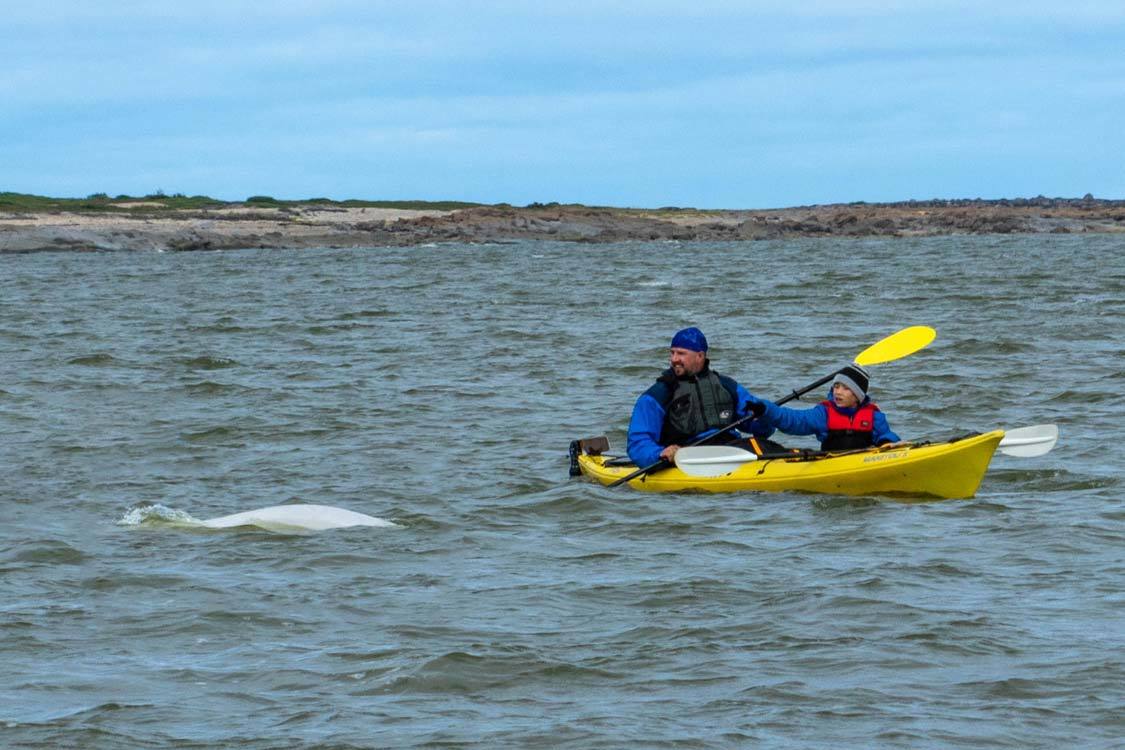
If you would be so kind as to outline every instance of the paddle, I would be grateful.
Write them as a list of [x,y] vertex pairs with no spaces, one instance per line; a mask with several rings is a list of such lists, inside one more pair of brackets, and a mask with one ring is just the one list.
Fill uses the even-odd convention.
[[1043,455],[1051,451],[1057,442],[1059,433],[1058,426],[1054,424],[1044,424],[1004,431],[1005,435],[998,445],[1000,452],[1010,456],[1019,457],[1034,457]]
[[755,453],[734,447],[726,446],[697,446],[681,448],[674,456],[675,465],[687,475],[697,477],[717,477],[730,473],[744,464],[755,461],[758,457]]
[[[718,477],[734,471],[744,464],[760,460],[756,454],[736,447],[726,446],[700,446],[682,448],[675,455],[675,465],[687,475],[697,477]],[[1027,427],[1007,431],[998,445],[999,452],[1013,457],[1036,457],[1048,453],[1058,441],[1058,425],[1047,424]],[[828,455],[820,451],[803,454],[809,456]]]
[[[893,361],[913,354],[928,345],[936,336],[936,330],[926,326],[913,326],[901,330],[873,344],[859,354],[854,360],[855,364],[866,366]],[[838,371],[834,372],[798,390],[792,392],[776,402],[780,406],[830,382]],[[615,487],[660,468],[666,468],[673,465],[664,458],[655,463],[638,470],[609,484],[608,487]],[[684,448],[693,448],[711,440],[756,417],[751,414],[724,427],[720,430],[690,444]]]

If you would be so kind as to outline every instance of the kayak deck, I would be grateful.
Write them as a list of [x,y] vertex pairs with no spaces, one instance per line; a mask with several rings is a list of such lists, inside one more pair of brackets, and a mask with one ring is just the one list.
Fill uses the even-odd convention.
[[[835,454],[775,458],[749,462],[726,474],[715,477],[690,476],[676,467],[657,470],[628,482],[629,486],[641,491],[664,492],[700,491],[717,493],[750,491],[773,492],[795,491],[850,495],[917,495],[944,498],[968,498],[974,495],[1004,432],[995,431],[938,443],[920,443]],[[635,465],[606,465],[613,457],[582,454],[576,458],[582,473],[606,486],[637,470]]]

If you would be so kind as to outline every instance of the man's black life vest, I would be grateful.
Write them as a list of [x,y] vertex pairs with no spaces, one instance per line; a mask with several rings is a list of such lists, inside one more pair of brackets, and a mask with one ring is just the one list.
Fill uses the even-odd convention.
[[712,429],[719,429],[737,420],[736,409],[738,399],[736,383],[731,379],[713,372],[707,364],[699,374],[680,379],[669,369],[663,373],[651,391],[664,408],[665,414],[660,441],[662,445],[687,445],[700,433]]
[[827,408],[827,436],[820,446],[823,451],[840,451],[866,448],[873,446],[874,415],[878,408],[874,403],[868,402],[858,408],[853,416],[848,416],[839,411],[833,401],[827,399],[821,403]]

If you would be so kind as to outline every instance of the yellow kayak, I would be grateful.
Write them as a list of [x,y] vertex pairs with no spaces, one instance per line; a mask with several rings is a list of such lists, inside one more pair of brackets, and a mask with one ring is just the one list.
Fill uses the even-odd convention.
[[[945,442],[911,444],[892,448],[885,447],[845,453],[763,459],[746,463],[721,476],[692,476],[675,467],[657,470],[628,482],[633,489],[656,492],[735,492],[752,491],[771,492],[796,491],[850,495],[907,495],[946,498],[968,498],[974,495],[1005,431],[998,430]],[[612,457],[583,453],[576,458],[582,474],[606,485],[637,470],[635,465],[606,465]]]

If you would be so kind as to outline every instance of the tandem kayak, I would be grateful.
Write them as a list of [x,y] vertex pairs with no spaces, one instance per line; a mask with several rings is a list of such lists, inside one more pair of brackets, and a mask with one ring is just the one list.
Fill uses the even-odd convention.
[[[627,482],[633,489],[655,492],[778,492],[793,491],[850,495],[902,495],[947,498],[968,498],[974,495],[1005,432],[996,430],[942,442],[918,443],[833,454],[829,453],[796,454],[747,462],[720,476],[689,475],[677,467],[659,469]],[[576,456],[578,467],[583,475],[608,485],[636,471],[637,466],[601,453],[584,451]]]

